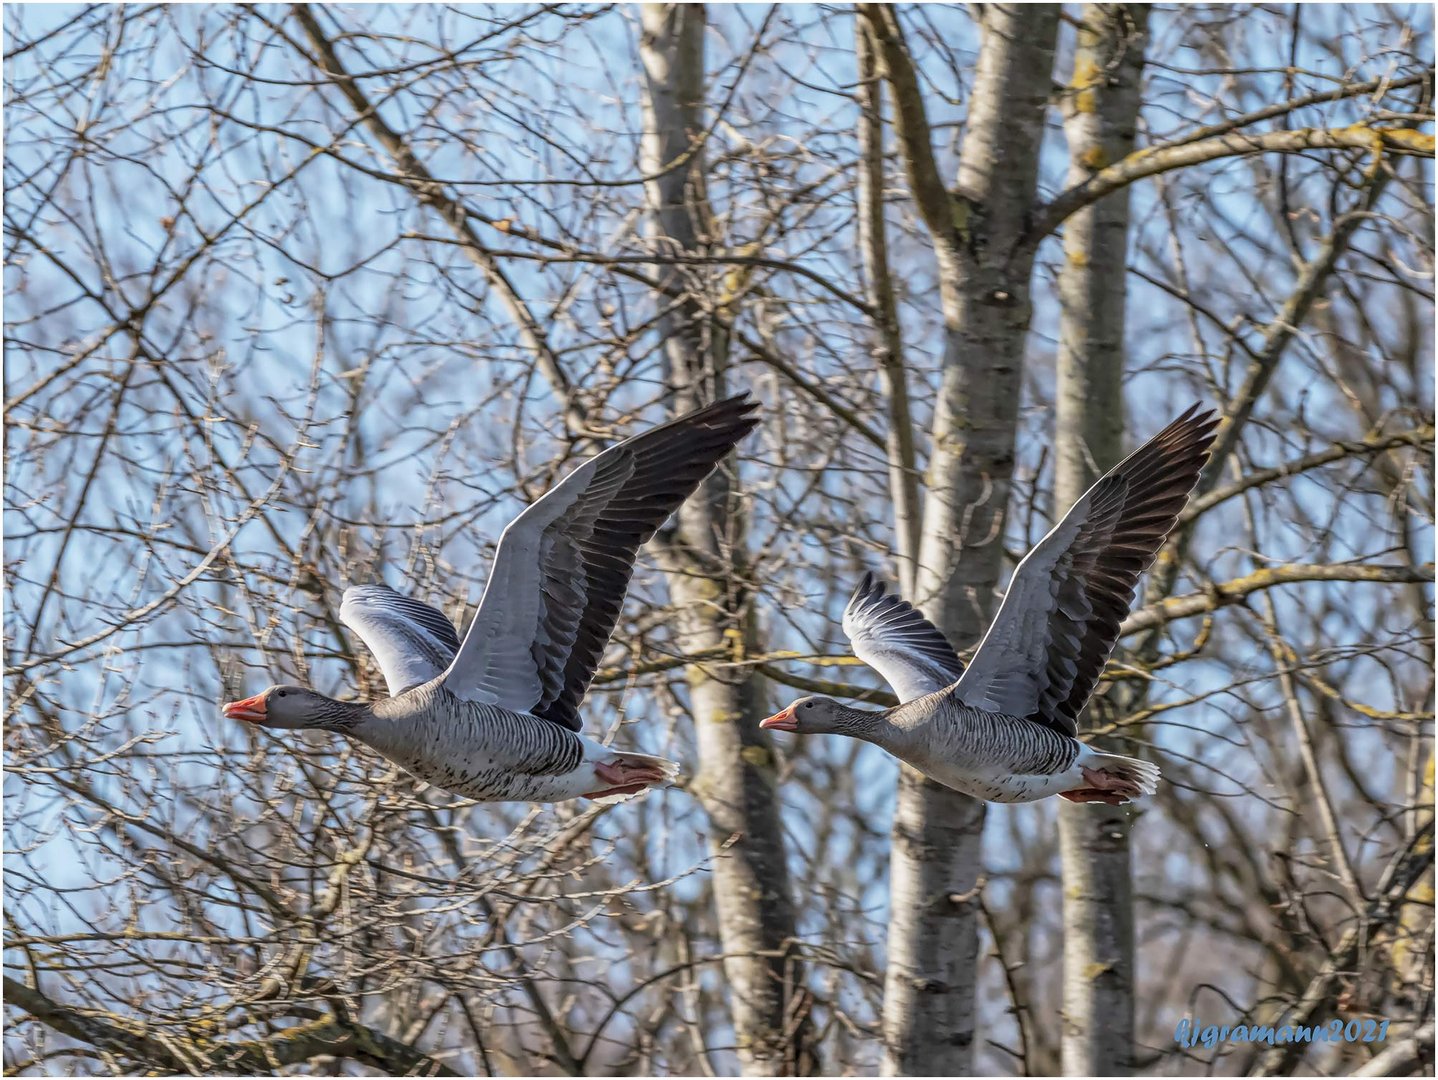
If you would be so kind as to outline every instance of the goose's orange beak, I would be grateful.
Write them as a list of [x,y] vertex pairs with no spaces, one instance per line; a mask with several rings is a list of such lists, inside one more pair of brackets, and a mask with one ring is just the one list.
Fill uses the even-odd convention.
[[763,729],[793,732],[797,730],[797,721],[793,704],[780,712],[761,721],[759,727]]
[[249,698],[224,704],[221,711],[225,717],[231,719],[237,719],[252,722],[263,722],[267,716],[265,697],[263,693]]

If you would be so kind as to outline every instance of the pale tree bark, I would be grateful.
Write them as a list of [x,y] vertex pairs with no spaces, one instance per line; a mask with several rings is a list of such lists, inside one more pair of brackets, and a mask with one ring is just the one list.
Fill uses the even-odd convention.
[[860,79],[858,90],[860,109],[859,234],[866,286],[865,298],[874,313],[876,343],[873,348],[887,403],[886,449],[894,520],[898,574],[902,593],[913,596],[921,525],[914,428],[910,409],[901,335],[889,259],[884,210],[884,148],[883,91],[874,31],[866,19],[855,19],[856,54]]
[[[1134,930],[1129,808],[1064,803],[1059,807],[1064,939],[1061,1067],[1066,1075],[1130,1075],[1134,1070]],[[1125,187],[1069,217],[1064,232],[1065,259],[1058,280],[1061,316],[1057,364],[1054,517],[1062,516],[1102,471],[1122,458],[1124,337],[1129,189]],[[1097,4],[1084,7],[1075,53],[1073,76],[1062,101],[1069,156],[1068,186],[1076,186],[1132,150],[1139,106],[1144,36],[1149,12],[1146,5]],[[1080,719],[1083,728],[1093,712],[1103,727],[1112,712],[1101,697]]]
[[[1002,527],[1010,489],[1025,337],[1030,319],[1029,285],[1031,254],[1012,257],[1034,199],[1059,12],[1055,5],[992,5],[985,8],[983,34],[955,193],[948,192],[936,168],[924,102],[895,8],[864,4],[862,12],[874,34],[882,70],[895,98],[895,125],[916,202],[935,246],[945,327],[942,388],[936,405],[915,595],[927,615],[959,646],[976,642],[993,611],[1002,564]],[[902,768],[891,854],[891,912],[883,1021],[887,1075],[963,1074],[972,1071],[980,847],[985,806]]]
[[[717,669],[694,665],[687,674],[699,753],[699,769],[692,788],[708,815],[713,885],[736,1048],[745,1076],[801,1075],[810,1071],[803,990],[795,950],[795,918],[777,809],[775,759],[758,722],[765,715],[763,680],[748,665]],[[701,5],[644,5],[640,51],[646,77],[645,122],[641,162],[651,211],[650,232],[656,247],[666,255],[702,253],[716,242],[705,186],[703,139],[705,8]],[[676,532],[664,546],[668,580],[686,653],[731,648],[737,659],[757,651],[744,588],[743,523],[733,499],[731,474],[722,468],[679,510]],[[659,299],[670,309],[659,325],[675,412],[725,396],[729,341],[720,320],[711,316],[690,282],[688,296],[676,305],[668,295]],[[683,271],[669,265],[657,269],[671,291],[683,286]]]

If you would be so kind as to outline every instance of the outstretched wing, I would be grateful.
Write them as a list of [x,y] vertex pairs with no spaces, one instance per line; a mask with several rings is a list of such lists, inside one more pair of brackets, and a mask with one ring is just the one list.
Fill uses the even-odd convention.
[[1000,609],[953,694],[967,705],[1032,720],[1071,736],[1077,735],[1076,717],[1087,701],[1116,642],[1120,626],[1131,605],[1138,578],[1152,562],[1197,481],[1212,442],[1218,421],[1215,412],[1192,407],[1096,482],[1059,523],[1018,565]]
[[617,444],[582,465],[520,515],[504,530],[479,610],[446,677],[445,687],[462,698],[531,713],[577,731],[582,727],[577,710],[617,620],[639,549],[757,422],[757,404],[745,394],[710,405]]
[[908,602],[887,592],[871,573],[866,573],[845,609],[842,625],[856,656],[881,674],[902,701],[909,701],[944,688],[956,682],[964,674],[964,667],[947,639]]
[[458,652],[460,643],[454,627],[442,613],[383,584],[353,586],[345,591],[340,609],[340,619],[361,637],[378,662],[392,697],[435,678],[446,670]]

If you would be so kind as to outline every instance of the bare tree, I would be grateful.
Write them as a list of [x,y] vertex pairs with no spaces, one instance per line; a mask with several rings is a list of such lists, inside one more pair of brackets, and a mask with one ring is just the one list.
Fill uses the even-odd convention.
[[[13,6],[6,8],[6,1070],[16,1075],[251,1072],[499,1075],[1131,1072],[1197,1075],[1421,1072],[1431,1060],[1433,1003],[1433,27],[1428,9],[1375,6],[374,6]],[[678,785],[613,807],[474,805],[423,785],[341,740],[226,724],[217,703],[276,680],[359,698],[384,692],[374,666],[337,618],[343,586],[380,579],[440,605],[463,630],[503,524],[598,445],[741,386],[763,399],[764,425],[645,552],[586,708],[587,732],[684,762]],[[1215,459],[1148,580],[1084,724],[1084,736],[1160,763],[1166,783],[1138,808],[979,805],[904,773],[873,746],[761,737],[754,722],[800,689],[880,704],[888,692],[848,654],[838,616],[865,569],[889,577],[966,651],[977,642],[1013,565],[1092,476],[1195,399],[1225,415]],[[1334,1025],[1357,1042],[1219,1041],[1219,1026]],[[1208,1042],[1174,1039],[1181,1019],[1214,1027]]]
[[[726,671],[695,664],[688,677],[700,763],[693,787],[708,816],[716,908],[738,1053],[746,1075],[803,1075],[810,1069],[792,901],[775,794],[775,759],[759,721],[766,715],[762,678],[742,660],[760,651],[749,612],[745,517],[735,504],[733,486],[722,477],[711,478],[700,495],[679,511],[676,541],[665,550],[670,592],[683,614],[680,642],[686,652],[732,657],[739,665]],[[725,246],[707,199],[705,169],[705,8],[701,5],[654,4],[643,7],[641,56],[646,73],[645,136],[641,164],[646,179],[656,252],[683,259]],[[657,266],[655,275],[663,287],[658,304],[670,310],[660,317],[667,380],[680,411],[727,393],[731,338],[723,323],[706,312],[725,305],[721,282],[692,267],[686,277]]]
[[[994,610],[994,588],[1001,566],[1001,523],[1008,504],[1024,340],[1029,321],[1029,259],[1008,260],[1022,231],[1035,188],[1058,17],[1057,6],[992,6],[986,17],[956,188],[951,193],[939,173],[917,76],[894,7],[865,6],[895,98],[895,121],[914,198],[934,244],[945,328],[943,380],[933,423],[928,487],[913,595],[926,614],[956,642],[975,643]],[[980,843],[984,806],[904,768],[894,826],[885,1011],[886,1072],[894,1075],[964,1073],[972,1069]]]
[[[1134,1070],[1134,925],[1130,812],[1120,807],[1065,804],[1058,815],[1063,884],[1063,1071],[1069,1075],[1130,1075]],[[1061,311],[1056,362],[1054,515],[1076,502],[1102,471],[1122,457],[1125,300],[1127,292],[1129,189],[1123,188],[1073,215],[1063,228],[1064,262],[1057,279]],[[1074,48],[1073,73],[1062,100],[1069,164],[1066,181],[1071,188],[1133,151],[1139,109],[1143,53],[1149,12],[1147,5],[1095,5],[1085,8]],[[1090,727],[1110,730],[1117,718],[1103,697],[1088,715]]]

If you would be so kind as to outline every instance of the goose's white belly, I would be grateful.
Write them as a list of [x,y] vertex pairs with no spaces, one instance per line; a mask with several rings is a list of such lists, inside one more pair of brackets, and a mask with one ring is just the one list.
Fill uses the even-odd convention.
[[935,781],[945,786],[982,800],[1001,803],[1022,803],[1036,801],[1084,786],[1082,774],[1077,766],[1053,774],[1013,773],[965,768],[961,764],[948,761],[910,762]]
[[531,774],[516,772],[513,767],[495,761],[494,756],[478,752],[438,758],[401,751],[376,748],[385,757],[416,777],[456,795],[483,801],[551,802],[571,799],[605,786],[595,774],[592,761],[584,761],[575,769],[560,774]]

